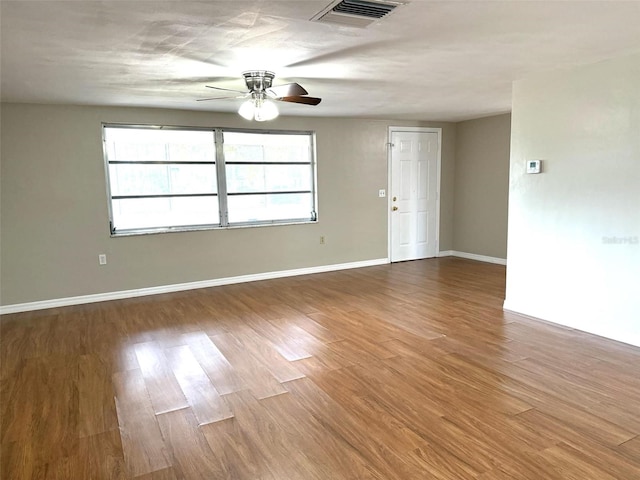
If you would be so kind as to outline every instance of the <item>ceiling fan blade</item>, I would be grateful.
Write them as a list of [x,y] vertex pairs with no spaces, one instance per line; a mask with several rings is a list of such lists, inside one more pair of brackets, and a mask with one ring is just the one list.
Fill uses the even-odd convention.
[[292,96],[307,95],[308,93],[302,86],[297,83],[291,83],[268,88],[267,91],[270,94],[276,97],[283,97]]
[[295,96],[284,96],[275,99],[279,101],[297,103],[311,105],[317,105],[321,102],[321,98],[293,95]]
[[207,88],[219,90],[228,91],[245,94],[249,92],[237,90],[218,87],[206,85],[205,84],[206,88]]
[[246,95],[241,95],[239,96],[233,96],[217,97],[213,97],[200,99],[196,99],[196,101],[207,101],[214,100],[231,99],[244,98],[245,96]]

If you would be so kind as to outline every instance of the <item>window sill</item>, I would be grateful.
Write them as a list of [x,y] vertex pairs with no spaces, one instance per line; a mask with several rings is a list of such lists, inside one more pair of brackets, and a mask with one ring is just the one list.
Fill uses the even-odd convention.
[[290,221],[267,223],[254,223],[240,224],[225,226],[206,226],[184,227],[176,227],[140,230],[125,230],[110,234],[111,238],[149,235],[154,235],[170,233],[197,232],[201,231],[222,230],[232,230],[249,228],[272,227],[282,226],[301,225],[317,224],[319,220],[309,220],[307,221]]

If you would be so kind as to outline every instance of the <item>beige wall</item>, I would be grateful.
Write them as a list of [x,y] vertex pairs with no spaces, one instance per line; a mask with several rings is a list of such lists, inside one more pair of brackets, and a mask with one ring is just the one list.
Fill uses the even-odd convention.
[[[387,187],[387,138],[389,125],[443,127],[441,222],[441,250],[451,249],[453,234],[453,194],[455,150],[455,125],[446,123],[298,117],[281,118],[269,123],[268,128],[313,130],[317,133],[319,208],[319,224],[202,231],[113,238],[109,235],[107,205],[101,139],[101,122],[236,127],[255,127],[233,114],[228,114],[152,109],[3,104],[1,114],[1,275],[0,303],[6,305],[292,269],[387,258],[387,201],[377,197],[378,189]],[[99,253],[107,253],[108,265],[100,267],[96,258]],[[319,245],[320,235],[326,236],[326,245]]]
[[451,250],[453,246],[454,230],[453,220],[454,208],[455,186],[455,161],[457,124],[453,123],[445,124],[429,123],[425,123],[419,126],[443,127],[442,142],[442,151],[440,196],[439,243],[438,247],[440,252]]
[[[514,83],[510,179],[506,308],[640,346],[640,54],[591,65],[542,75]],[[543,174],[525,174],[525,162],[533,159],[543,160]]]
[[456,148],[453,224],[453,250],[461,252],[506,259],[507,247],[507,223],[509,176],[510,114],[506,114],[457,123]]

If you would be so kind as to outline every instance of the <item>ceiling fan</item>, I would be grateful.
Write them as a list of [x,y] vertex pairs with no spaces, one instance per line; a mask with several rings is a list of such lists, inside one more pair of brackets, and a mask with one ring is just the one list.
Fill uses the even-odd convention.
[[298,83],[290,83],[277,86],[272,85],[275,74],[269,71],[259,70],[242,72],[248,91],[236,90],[206,85],[206,87],[217,90],[234,92],[242,94],[238,96],[216,97],[201,99],[197,101],[204,101],[235,98],[249,98],[241,106],[238,112],[241,116],[248,120],[264,121],[271,120],[277,117],[279,113],[274,101],[297,103],[316,106],[321,102],[321,98],[307,96],[308,92]]

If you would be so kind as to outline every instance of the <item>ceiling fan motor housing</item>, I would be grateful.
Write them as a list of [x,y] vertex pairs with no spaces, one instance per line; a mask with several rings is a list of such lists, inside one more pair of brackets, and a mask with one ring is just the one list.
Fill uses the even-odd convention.
[[271,87],[275,75],[273,72],[262,70],[257,70],[255,71],[247,71],[243,73],[247,87],[250,92],[263,92],[267,89]]

